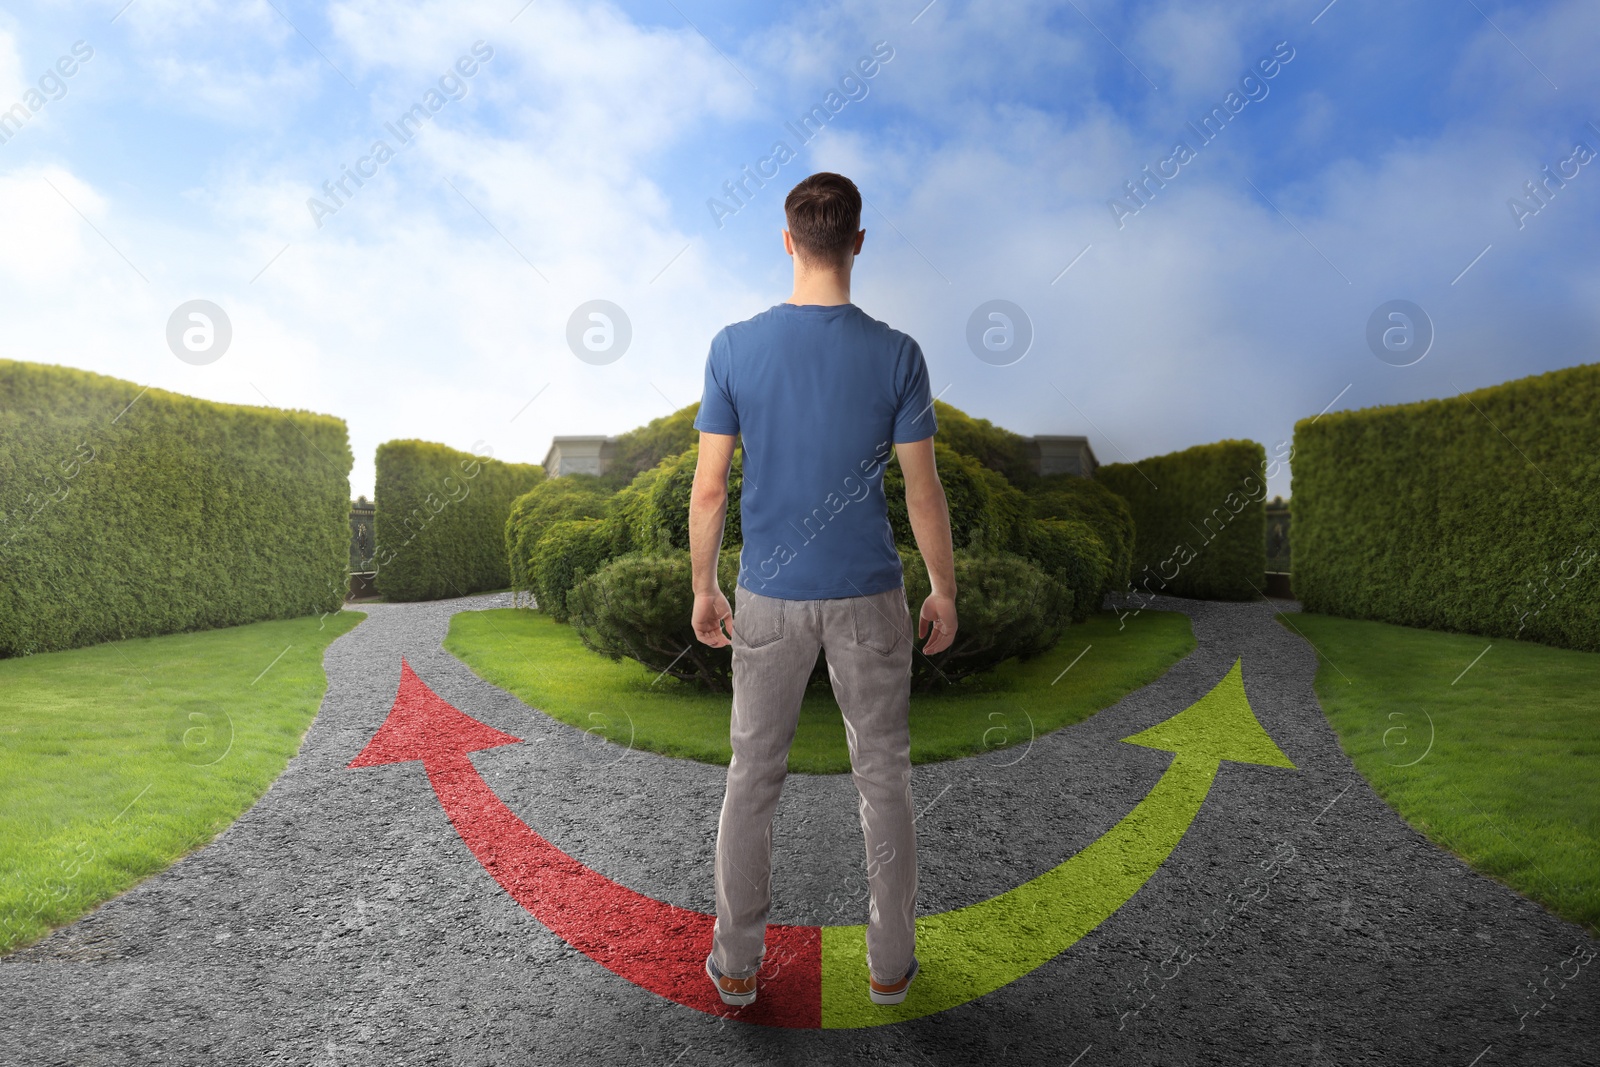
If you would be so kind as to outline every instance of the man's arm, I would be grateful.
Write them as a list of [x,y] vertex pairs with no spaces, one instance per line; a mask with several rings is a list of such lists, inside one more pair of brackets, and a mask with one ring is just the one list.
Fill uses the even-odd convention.
[[[727,483],[736,436],[701,432],[697,465],[689,504],[689,532],[694,599],[692,626],[698,639],[712,648],[730,644],[733,622],[731,608],[717,581],[717,561],[726,517]],[[727,622],[727,633],[721,626],[725,618]]]
[[947,500],[936,469],[932,436],[916,442],[897,444],[896,454],[904,476],[908,513],[914,537],[929,573],[931,593],[922,606],[919,619],[918,637],[929,637],[922,651],[929,656],[950,647],[958,628],[952,540]]

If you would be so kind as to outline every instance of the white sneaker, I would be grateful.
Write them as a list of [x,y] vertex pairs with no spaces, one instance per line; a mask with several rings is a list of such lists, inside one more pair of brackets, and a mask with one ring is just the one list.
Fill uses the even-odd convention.
[[873,1003],[880,1005],[896,1005],[902,1003],[905,999],[911,983],[919,971],[919,963],[914,956],[910,967],[904,976],[895,983],[883,984],[869,977],[869,996]]
[[757,978],[753,975],[746,978],[733,978],[722,974],[715,964],[712,956],[708,955],[706,962],[706,972],[715,985],[722,1001],[726,1004],[734,1006],[745,1006],[755,1002],[757,990]]

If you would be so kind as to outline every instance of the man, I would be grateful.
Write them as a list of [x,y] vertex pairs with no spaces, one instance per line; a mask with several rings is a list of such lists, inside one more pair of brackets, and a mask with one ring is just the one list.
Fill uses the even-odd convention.
[[[865,314],[849,300],[852,269],[863,243],[860,193],[848,178],[824,171],[804,179],[786,197],[785,251],[793,257],[794,289],[788,301],[718,333],[711,344],[699,414],[700,447],[689,517],[694,590],[693,627],[701,643],[733,649],[732,757],[720,821],[715,866],[717,916],[707,970],[725,1004],[754,1002],[770,900],[770,832],[805,689],[821,647],[845,724],[867,855],[870,909],[866,936],[870,999],[879,1004],[901,1004],[918,967],[914,952],[917,875],[910,775],[908,712],[913,636],[900,561],[887,517],[882,472],[893,453],[902,467],[911,526],[932,582],[916,631],[928,655],[948,648],[957,630],[949,508],[933,461],[935,422],[924,356],[914,340]],[[717,582],[716,560],[723,533],[728,473],[737,437],[743,439],[742,544],[735,617]]]

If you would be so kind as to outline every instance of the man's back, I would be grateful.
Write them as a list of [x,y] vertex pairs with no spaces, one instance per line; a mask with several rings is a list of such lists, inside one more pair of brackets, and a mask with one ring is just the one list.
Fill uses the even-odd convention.
[[[916,844],[910,777],[909,686],[914,639],[929,634],[925,654],[945,651],[956,635],[955,578],[947,502],[937,476],[933,445],[934,419],[925,363],[916,342],[866,315],[850,301],[850,274],[864,238],[859,190],[841,174],[821,173],[805,178],[786,198],[785,250],[794,256],[795,287],[788,302],[720,331],[711,345],[699,415],[700,447],[689,511],[694,635],[711,648],[732,645],[731,758],[719,826],[715,874],[717,916],[705,971],[725,1004],[743,1006],[755,1001],[771,898],[771,829],[808,680],[823,653],[844,722],[868,860],[867,995],[877,1005],[903,1003],[915,976]],[[929,574],[931,591],[913,623],[882,490],[883,471],[892,451],[905,475],[907,516]],[[743,538],[737,620],[716,578],[734,447],[742,436],[745,455],[741,507]]]
[[936,430],[925,361],[916,341],[865,314],[855,304],[820,305],[784,303],[721,331],[711,343],[697,428],[706,432],[741,436],[744,454],[741,520],[744,540],[738,584],[765,595],[790,599],[818,599],[867,595],[900,586],[903,580],[888,521],[881,480],[893,444],[930,438]]

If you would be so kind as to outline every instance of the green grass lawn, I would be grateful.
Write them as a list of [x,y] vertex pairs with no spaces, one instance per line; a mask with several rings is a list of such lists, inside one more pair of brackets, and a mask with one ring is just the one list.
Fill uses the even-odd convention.
[[1377,792],[1414,827],[1470,864],[1592,932],[1600,928],[1600,654],[1557,649],[1533,643],[1434,632],[1374,622],[1301,614],[1280,619],[1311,641],[1322,654],[1314,687],[1342,746]]
[[[705,693],[670,678],[660,679],[635,661],[614,662],[586,649],[571,627],[524,608],[457,613],[444,646],[484,679],[558,719],[616,743],[703,762],[725,764],[732,758],[728,737],[731,697]],[[911,710],[912,760],[918,762],[940,761],[1028,743],[1031,737],[1084,719],[1160,676],[1196,646],[1186,615],[1146,611],[1132,617],[1120,632],[1115,614],[1105,613],[1068,629],[1056,649],[1027,663],[1009,661],[991,675],[971,678],[942,693],[913,696]],[[829,688],[808,690],[789,762],[791,772],[836,773],[850,769],[843,723]]]
[[211,840],[263,794],[297,750],[327,688],[321,660],[326,646],[365,616],[349,612],[103,644],[82,649],[0,660],[0,952],[35,940]]

